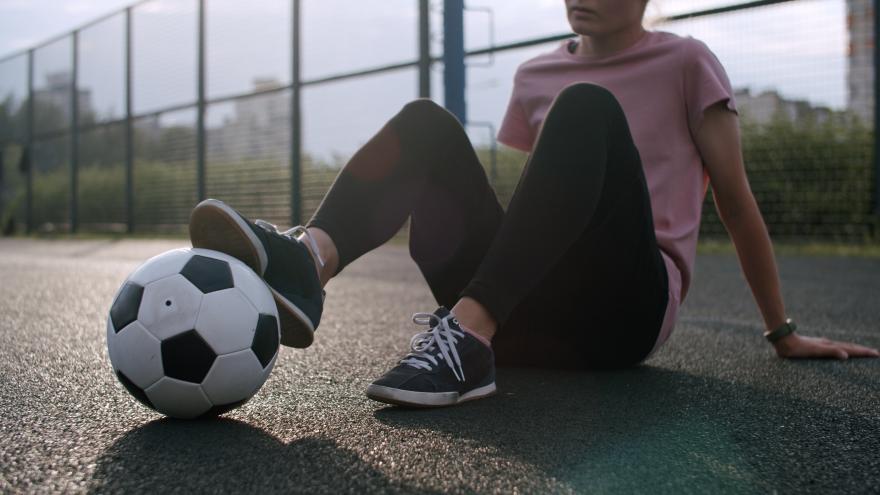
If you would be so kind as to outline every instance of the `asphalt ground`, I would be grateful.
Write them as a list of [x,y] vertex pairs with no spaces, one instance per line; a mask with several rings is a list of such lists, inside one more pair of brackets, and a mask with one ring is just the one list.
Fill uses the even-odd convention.
[[[119,492],[192,493],[215,492],[380,493],[880,493],[880,360],[788,361],[777,359],[762,337],[759,313],[733,255],[699,255],[694,283],[670,342],[644,365],[627,371],[581,372],[528,369],[499,369],[498,396],[443,410],[410,410],[380,405],[362,395],[366,385],[402,356],[414,331],[410,314],[436,308],[431,295],[403,246],[385,246],[354,263],[328,285],[327,306],[314,346],[305,350],[283,349],[269,381],[249,403],[216,421],[168,421],[132,400],[111,373],[104,336],[106,316],[114,291],[134,268],[151,255],[182,245],[182,241],[51,241],[20,239],[0,242],[0,492]],[[880,259],[780,256],[779,263],[788,310],[804,332],[880,346]]]

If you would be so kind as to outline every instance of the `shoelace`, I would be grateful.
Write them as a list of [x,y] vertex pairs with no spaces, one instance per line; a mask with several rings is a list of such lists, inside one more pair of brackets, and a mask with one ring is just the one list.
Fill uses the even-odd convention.
[[[412,351],[399,363],[430,371],[438,364],[438,358],[444,360],[450,368],[458,381],[465,381],[464,373],[456,345],[459,338],[464,338],[464,333],[450,327],[448,321],[451,316],[442,319],[431,313],[415,313],[412,317],[413,322],[419,325],[427,325],[432,327],[429,331],[416,334],[411,340],[410,346]],[[436,325],[432,325],[434,320],[440,320]]]
[[294,241],[299,242],[299,234],[306,238],[321,268],[326,264],[320,254],[320,253],[317,243],[305,227],[301,225],[293,227],[292,228],[282,232],[279,231],[277,226],[266,221],[265,220],[257,219],[254,223],[265,230],[282,236]]

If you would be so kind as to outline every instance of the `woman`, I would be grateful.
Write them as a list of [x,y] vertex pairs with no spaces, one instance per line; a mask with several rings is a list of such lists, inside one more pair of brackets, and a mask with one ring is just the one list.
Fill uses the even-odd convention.
[[242,259],[264,277],[273,292],[281,314],[282,343],[296,347],[309,346],[321,315],[325,284],[351,261],[388,240],[411,216],[410,251],[441,307],[433,313],[417,313],[412,320],[430,328],[411,339],[411,352],[368,388],[366,395],[381,402],[422,406],[450,405],[494,393],[494,363],[575,368],[625,367],[640,363],[667,340],[689,287],[704,195],[711,179],[718,212],[735,245],[743,270],[764,319],[768,337],[779,356],[788,358],[879,356],[876,349],[799,335],[785,313],[771,243],[746,178],[740,149],[737,116],[730,83],[720,63],[701,41],[641,27],[647,0],[566,0],[569,24],[579,37],[520,65],[498,140],[530,154],[506,213],[502,210],[462,127],[452,115],[427,99],[407,103],[343,168],[308,225],[281,232],[263,221],[251,222],[220,201],[208,200],[195,207],[189,228],[194,246],[221,250]]

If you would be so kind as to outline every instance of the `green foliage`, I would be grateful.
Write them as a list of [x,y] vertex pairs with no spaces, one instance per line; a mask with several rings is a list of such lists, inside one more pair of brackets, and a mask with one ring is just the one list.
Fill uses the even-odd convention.
[[[185,228],[191,208],[197,203],[195,161],[157,162],[138,158],[135,163],[133,182],[134,220],[137,229],[143,231],[179,232]],[[290,220],[290,170],[288,164],[267,160],[251,160],[242,162],[208,163],[206,182],[208,196],[226,199],[247,214],[280,224],[288,224]],[[127,218],[125,196],[126,179],[123,163],[94,162],[80,166],[78,181],[78,206],[79,221],[83,230],[116,231],[124,229]],[[70,173],[68,167],[60,167],[34,175],[34,219],[39,231],[67,230],[69,221],[70,191]],[[303,181],[303,208],[305,217],[314,211],[339,170],[306,160]],[[20,201],[6,209],[10,212],[25,207]]]
[[[877,241],[878,219],[871,211],[874,182],[872,156],[874,134],[870,128],[844,114],[834,114],[826,122],[777,120],[762,126],[745,119],[741,121],[743,155],[750,183],[772,237],[832,241]],[[182,231],[196,198],[195,135],[193,128],[184,126],[144,131],[135,127],[134,221],[138,230]],[[97,127],[80,133],[80,160],[78,198],[79,218],[84,230],[118,230],[126,221],[124,157],[124,125]],[[248,214],[281,224],[289,224],[291,178],[287,159],[264,159],[229,162],[208,161],[206,176],[207,196],[225,198]],[[63,228],[68,221],[71,189],[65,138],[38,142],[38,163],[34,167],[34,218],[38,226],[54,224]],[[526,154],[503,146],[494,153],[485,146],[477,150],[502,205],[506,207],[516,187],[527,158]],[[305,156],[302,183],[302,214],[307,219],[318,206],[346,158],[336,156],[327,163]],[[3,211],[0,216],[23,222],[23,176],[10,161],[14,153],[6,155]],[[726,232],[716,213],[710,188],[703,210],[701,237],[726,238]],[[21,117],[21,110],[10,116],[11,100],[0,103],[0,134],[6,135]]]
[[11,110],[13,103],[11,95],[7,95],[5,99],[0,104],[0,143],[12,140],[14,136],[14,131],[12,119],[12,114]]
[[[744,119],[741,123],[742,150],[750,185],[773,238],[821,239],[835,241],[877,241],[877,217],[871,211],[874,182],[872,158],[874,133],[860,121],[845,114],[837,114],[823,123],[809,122],[794,122],[781,118],[763,126]],[[514,191],[527,157],[525,153],[504,147],[497,152],[496,176],[492,183],[500,202],[506,207]],[[704,203],[701,236],[710,238],[725,237],[727,233],[717,214],[710,187]],[[477,151],[491,178],[490,153],[488,148],[482,148]]]
[[[867,241],[876,238],[876,218],[871,211],[872,191],[874,186],[872,156],[873,132],[856,119],[848,119],[844,113],[823,123],[802,122],[798,124],[781,118],[763,126],[744,120],[741,125],[743,155],[750,184],[772,237],[820,238],[828,240]],[[718,217],[710,191],[705,202],[701,233],[710,236],[726,236],[723,225]]]
[[514,192],[527,159],[527,154],[512,148],[500,147],[496,150],[494,169],[492,165],[491,152],[488,148],[481,147],[477,151],[478,156],[484,167],[501,205],[506,209]]

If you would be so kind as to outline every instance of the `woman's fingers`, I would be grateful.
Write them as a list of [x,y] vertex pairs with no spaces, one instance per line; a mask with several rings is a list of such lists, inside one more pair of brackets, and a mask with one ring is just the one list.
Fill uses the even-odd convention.
[[822,354],[825,357],[829,357],[843,360],[848,358],[849,356],[845,349],[833,343],[829,344],[821,344]]
[[844,360],[853,357],[880,357],[880,353],[876,349],[848,342],[835,341],[824,338],[803,336],[797,334],[793,334],[783,345],[777,345],[777,352],[781,357],[794,358],[828,358]]
[[849,355],[844,349],[836,345],[832,341],[825,342],[826,339],[807,337],[801,339],[801,344],[791,357],[812,358],[848,359]]
[[878,357],[880,354],[876,349],[847,342],[833,342],[833,344],[842,349],[849,354],[850,357]]
[[846,359],[849,357],[847,352],[830,341],[826,342],[824,341],[828,339],[814,338],[805,339],[805,344],[799,357],[829,358],[836,359]]

